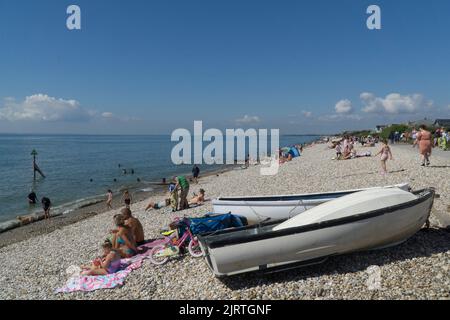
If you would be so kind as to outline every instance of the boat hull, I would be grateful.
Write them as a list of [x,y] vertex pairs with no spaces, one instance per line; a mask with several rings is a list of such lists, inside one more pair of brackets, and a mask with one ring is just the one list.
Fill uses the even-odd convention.
[[[434,191],[426,190],[421,194],[420,198],[407,205],[390,208],[386,208],[383,213],[379,210],[340,221],[331,221],[279,231],[268,231],[273,229],[273,224],[258,228],[254,226],[244,230],[247,236],[228,244],[223,241],[214,241],[214,237],[199,237],[208,265],[217,277],[253,271],[275,268],[297,263],[312,261],[318,259],[357,251],[381,248],[401,243],[409,238],[422,228],[429,216],[433,202]],[[237,231],[235,238],[239,238],[239,233],[244,231]],[[248,236],[249,232],[254,234]]]
[[[291,195],[244,197],[240,197],[220,198],[213,200],[213,211],[218,214],[229,213],[245,217],[250,225],[259,223],[263,221],[272,220],[282,220],[291,218],[305,211],[324,203],[346,195],[365,190],[378,189],[376,188],[368,188],[366,189],[359,189],[325,193],[318,193]],[[408,191],[409,185],[405,183],[389,187],[395,187],[403,190]]]

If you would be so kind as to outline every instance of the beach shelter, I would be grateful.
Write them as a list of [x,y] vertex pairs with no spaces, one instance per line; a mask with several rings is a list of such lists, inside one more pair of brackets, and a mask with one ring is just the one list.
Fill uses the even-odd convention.
[[288,153],[292,155],[293,158],[301,156],[300,155],[300,153],[297,148],[293,147],[292,146],[288,152]]

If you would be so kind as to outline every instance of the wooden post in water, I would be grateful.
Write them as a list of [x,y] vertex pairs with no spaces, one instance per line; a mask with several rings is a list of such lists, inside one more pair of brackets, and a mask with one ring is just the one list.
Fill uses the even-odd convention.
[[36,157],[38,154],[36,150],[34,148],[31,153],[31,154],[33,157],[33,176],[34,182],[36,179],[36,172],[38,172],[44,179],[45,177],[45,176],[36,163]]

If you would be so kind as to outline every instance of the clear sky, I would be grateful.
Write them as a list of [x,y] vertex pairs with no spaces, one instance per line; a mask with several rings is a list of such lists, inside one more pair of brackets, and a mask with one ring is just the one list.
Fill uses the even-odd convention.
[[[176,128],[192,128],[194,120],[203,120],[205,127],[227,128],[246,127],[280,128],[282,133],[326,133],[349,129],[371,128],[380,124],[427,118],[450,117],[450,0],[416,1],[300,0],[145,0],[139,1],[65,0],[0,0],[0,132],[91,133],[119,133],[138,134],[169,133]],[[367,7],[375,3],[381,7],[382,30],[370,30],[366,27]],[[81,30],[66,29],[67,8],[71,3],[81,7]]]

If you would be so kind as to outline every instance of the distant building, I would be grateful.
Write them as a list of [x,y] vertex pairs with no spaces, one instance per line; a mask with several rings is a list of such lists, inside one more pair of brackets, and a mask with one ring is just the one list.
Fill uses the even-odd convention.
[[441,127],[450,128],[450,119],[436,119],[435,123],[434,121],[434,126],[439,127]]
[[388,127],[388,125],[377,125],[376,127],[376,131],[377,133],[381,133],[384,129]]
[[426,118],[422,119],[424,120],[412,121],[408,122],[408,125],[416,128],[420,126],[424,125],[428,127],[430,127],[434,126],[434,122],[433,121]]

